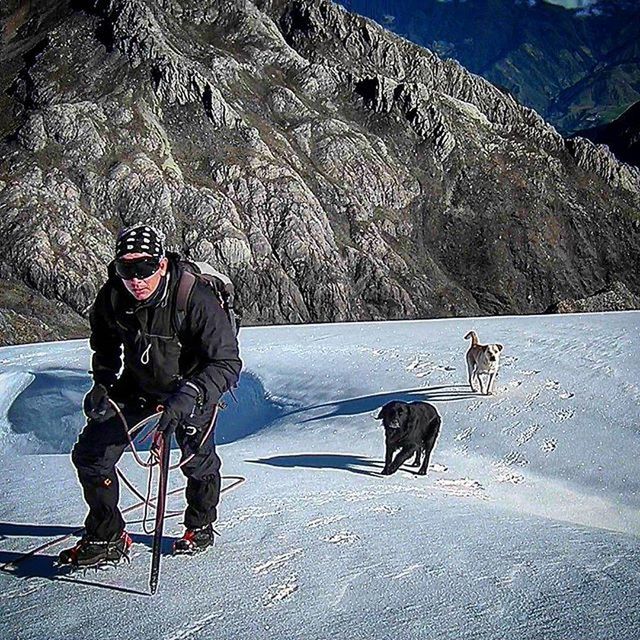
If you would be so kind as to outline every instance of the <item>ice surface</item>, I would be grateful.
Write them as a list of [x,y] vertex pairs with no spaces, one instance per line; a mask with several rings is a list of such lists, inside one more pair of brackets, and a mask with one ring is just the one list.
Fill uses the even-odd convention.
[[[132,564],[95,575],[59,577],[52,565],[61,545],[51,547],[0,574],[0,638],[49,639],[130,637],[143,639],[328,638],[484,639],[495,638],[637,640],[640,636],[640,506],[637,456],[640,437],[639,312],[607,314],[467,319],[258,328],[241,330],[242,357],[246,364],[235,403],[230,397],[216,432],[225,476],[245,475],[247,482],[223,496],[217,527],[222,534],[213,550],[194,558],[163,556],[160,590],[154,598],[146,597],[151,537],[141,532],[141,509],[128,517],[135,541]],[[67,454],[83,422],[78,408],[88,382],[89,348],[85,341],[0,348],[0,464],[3,493],[0,529],[0,563],[7,563],[46,541],[79,528],[86,510]],[[382,477],[383,433],[375,412],[390,399],[432,401],[444,418],[428,477],[417,477],[408,466],[391,477]],[[505,344],[495,396],[471,394],[466,382],[464,334],[475,328],[481,341]],[[120,466],[142,491],[146,477],[127,453]],[[166,553],[181,530],[179,517],[166,521]],[[169,509],[180,510],[184,504],[180,492],[169,500]],[[184,479],[174,471],[170,487],[179,489]],[[136,500],[123,488],[123,507]]]

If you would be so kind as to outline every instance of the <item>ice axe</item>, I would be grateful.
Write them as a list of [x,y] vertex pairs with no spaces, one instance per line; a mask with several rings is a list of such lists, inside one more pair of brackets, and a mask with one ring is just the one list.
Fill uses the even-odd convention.
[[[149,583],[150,592],[153,596],[157,590],[159,578],[162,539],[166,502],[169,467],[170,465],[170,440],[171,436],[161,431],[154,436],[154,446],[159,463],[159,475],[154,534],[152,548],[152,559]],[[158,407],[159,412],[163,407]]]

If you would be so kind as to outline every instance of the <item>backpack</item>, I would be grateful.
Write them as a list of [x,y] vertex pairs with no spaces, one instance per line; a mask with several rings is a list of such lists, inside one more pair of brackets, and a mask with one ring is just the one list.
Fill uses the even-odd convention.
[[234,306],[234,286],[229,277],[221,273],[205,262],[198,262],[182,260],[178,263],[182,269],[181,275],[176,296],[176,305],[175,326],[180,327],[186,314],[187,303],[193,287],[197,279],[208,284],[219,301],[229,320],[235,335],[239,332],[242,314]]

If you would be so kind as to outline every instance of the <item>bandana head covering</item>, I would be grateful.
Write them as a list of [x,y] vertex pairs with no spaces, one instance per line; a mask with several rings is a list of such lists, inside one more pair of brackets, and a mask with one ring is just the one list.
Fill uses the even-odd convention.
[[146,253],[159,260],[164,257],[163,238],[162,233],[150,225],[144,224],[138,224],[121,230],[116,241],[115,257],[120,258],[126,254],[135,253]]

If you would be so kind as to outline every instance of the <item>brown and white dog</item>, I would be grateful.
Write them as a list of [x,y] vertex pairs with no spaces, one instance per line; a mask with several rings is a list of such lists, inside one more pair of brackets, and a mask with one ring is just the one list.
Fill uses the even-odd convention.
[[[477,381],[480,388],[480,392],[486,395],[493,394],[495,386],[495,381],[500,365],[500,354],[503,349],[503,345],[499,344],[493,344],[483,345],[479,344],[477,335],[475,331],[470,331],[465,335],[465,339],[471,338],[471,345],[466,355],[466,359],[470,386],[473,391],[477,391],[475,383]],[[488,382],[486,392],[483,390],[482,375],[488,376]]]

